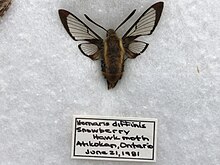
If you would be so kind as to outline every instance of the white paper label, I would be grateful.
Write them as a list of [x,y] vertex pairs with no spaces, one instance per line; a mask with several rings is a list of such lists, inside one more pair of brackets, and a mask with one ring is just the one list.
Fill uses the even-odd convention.
[[73,126],[72,149],[71,158],[78,159],[93,159],[104,160],[127,161],[156,162],[156,150],[157,128],[157,119],[139,118],[128,118],[108,117],[86,116],[73,116]]

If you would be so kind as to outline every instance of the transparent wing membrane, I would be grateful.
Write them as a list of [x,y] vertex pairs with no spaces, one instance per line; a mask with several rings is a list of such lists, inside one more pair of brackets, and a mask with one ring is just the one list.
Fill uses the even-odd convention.
[[130,43],[128,47],[130,51],[134,52],[132,53],[138,54],[143,53],[141,52],[145,51],[146,47],[147,49],[148,44],[144,42],[140,41],[135,41],[131,43],[131,45]]
[[65,10],[59,10],[59,12],[60,18],[64,26],[64,27],[69,34],[74,40],[79,41],[85,41],[98,40],[102,40],[100,36],[99,36],[84,23],[81,20],[71,13]]

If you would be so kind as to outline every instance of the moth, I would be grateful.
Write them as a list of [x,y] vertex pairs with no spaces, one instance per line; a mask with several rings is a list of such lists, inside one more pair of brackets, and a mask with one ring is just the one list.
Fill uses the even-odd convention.
[[6,11],[7,11],[11,3],[11,0],[0,0],[0,16],[3,16],[5,12]]
[[83,22],[77,17],[71,13],[65,10],[61,9],[58,11],[62,23],[68,34],[76,41],[85,41],[77,46],[84,56],[86,56],[93,60],[101,59],[101,67],[104,78],[107,80],[108,89],[114,88],[119,80],[121,79],[124,69],[124,64],[127,58],[134,59],[146,50],[149,44],[142,41],[136,40],[139,37],[147,35],[151,35],[155,29],[158,23],[161,16],[164,4],[163,2],[157,2],[147,9],[128,30],[120,39],[116,33],[116,32],[123,24],[133,16],[136,10],[133,10],[119,26],[115,30],[111,29],[107,30],[100,25],[96,23],[85,14],[84,15],[87,20],[106,31],[106,37],[107,38],[103,39]]

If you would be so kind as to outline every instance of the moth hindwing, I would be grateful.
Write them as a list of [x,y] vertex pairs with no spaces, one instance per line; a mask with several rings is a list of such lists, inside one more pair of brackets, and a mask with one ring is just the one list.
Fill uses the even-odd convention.
[[142,41],[135,40],[140,36],[151,35],[155,29],[160,19],[162,13],[163,7],[163,2],[157,2],[146,10],[129,29],[123,36],[122,38],[119,38],[116,33],[119,28],[133,16],[136,10],[132,11],[120,25],[115,30],[111,29],[107,30],[103,27],[96,23],[85,14],[85,18],[92,23],[106,31],[106,37],[107,38],[103,39],[83,22],[77,17],[71,13],[65,10],[61,9],[59,11],[59,15],[62,23],[68,34],[76,41],[84,41],[78,46],[82,54],[88,57],[93,60],[101,59],[101,65],[103,76],[107,79],[108,89],[116,87],[117,82],[121,79],[124,69],[124,63],[127,58],[131,59],[135,58],[146,50],[149,44]]

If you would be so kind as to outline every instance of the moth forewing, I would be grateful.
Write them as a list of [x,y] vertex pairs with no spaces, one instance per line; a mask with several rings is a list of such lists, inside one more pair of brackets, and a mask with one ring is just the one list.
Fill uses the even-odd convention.
[[130,17],[134,15],[135,11],[134,9],[130,14],[115,30],[111,29],[107,30],[92,20],[85,14],[86,19],[107,32],[106,38],[104,40],[77,17],[71,13],[63,9],[59,10],[59,15],[62,23],[68,34],[76,41],[84,41],[87,43],[82,43],[78,46],[81,52],[86,56],[93,60],[101,59],[101,64],[102,72],[107,81],[108,89],[114,88],[119,80],[121,79],[124,69],[124,65],[125,59],[130,58],[130,59],[135,58],[146,50],[149,44],[142,41],[135,40],[139,37],[152,34],[157,25],[161,15],[163,8],[163,2],[158,2],[146,10],[129,29],[123,36],[121,39],[117,36],[116,32]]
[[162,12],[164,4],[163,2],[159,2],[157,3],[156,3],[146,10],[137,20],[129,29],[124,35],[122,38],[124,39],[128,37],[135,37],[134,39],[138,37],[147,35],[151,35],[155,29],[160,19]]

